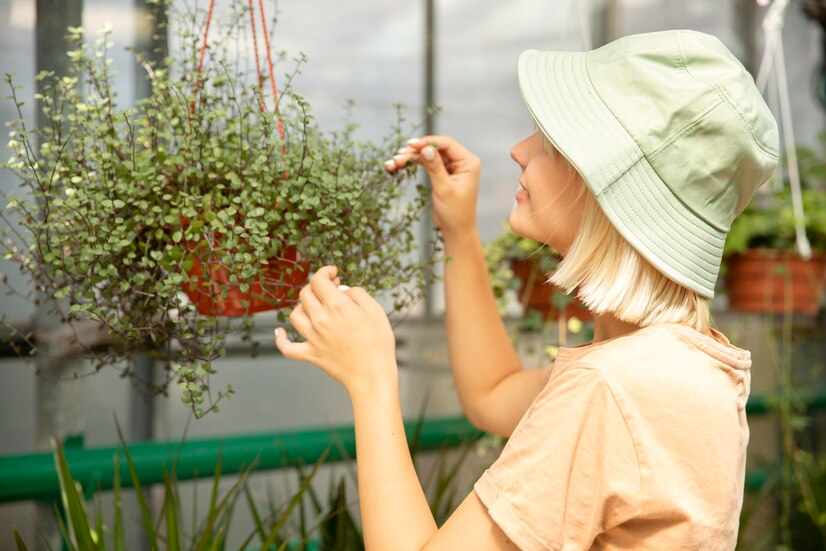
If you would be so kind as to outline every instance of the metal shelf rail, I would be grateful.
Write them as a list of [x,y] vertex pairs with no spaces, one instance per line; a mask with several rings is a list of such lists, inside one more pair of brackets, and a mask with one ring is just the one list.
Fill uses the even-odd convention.
[[[260,434],[237,435],[223,438],[195,439],[182,442],[171,441],[128,444],[142,486],[162,482],[164,467],[168,472],[174,466],[178,481],[212,477],[219,455],[222,462],[222,475],[237,474],[254,463],[256,472],[314,463],[327,448],[331,449],[327,462],[355,458],[355,438],[352,425],[332,428]],[[51,451],[0,456],[0,503],[24,500],[58,498],[59,494],[58,477]],[[122,450],[118,447],[85,448],[66,446],[65,452],[72,474],[88,493],[112,488],[115,453],[121,455],[121,481],[124,487],[132,484]],[[416,449],[424,451],[456,446],[483,433],[474,427],[463,417],[426,419],[422,424]],[[749,417],[773,414],[778,402],[776,393],[752,394],[746,407]],[[799,396],[809,412],[826,408],[826,386],[803,389]],[[765,468],[747,472],[746,489],[758,489],[770,473]],[[406,432],[411,437],[416,429],[416,422],[406,422]]]

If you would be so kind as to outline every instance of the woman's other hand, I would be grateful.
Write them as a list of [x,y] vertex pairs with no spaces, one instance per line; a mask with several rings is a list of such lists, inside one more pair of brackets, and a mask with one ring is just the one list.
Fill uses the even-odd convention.
[[394,157],[385,164],[387,170],[393,171],[405,166],[411,159],[423,166],[427,172],[432,185],[432,201],[434,222],[442,230],[443,234],[452,235],[476,229],[476,210],[479,184],[480,160],[457,141],[447,136],[426,136],[408,141],[408,145],[400,150]]
[[389,321],[382,307],[363,288],[355,287],[344,290],[337,288],[337,266],[324,266],[318,270],[299,294],[300,302],[290,315],[290,321],[299,334],[305,338],[305,342],[291,342],[283,328],[276,329],[275,344],[286,358],[314,363],[343,385],[350,395],[368,393],[387,384],[394,384],[398,377],[395,353],[395,338]]

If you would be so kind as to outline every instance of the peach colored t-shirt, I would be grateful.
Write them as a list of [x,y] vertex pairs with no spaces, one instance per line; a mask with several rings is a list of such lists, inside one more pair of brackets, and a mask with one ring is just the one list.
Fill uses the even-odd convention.
[[744,409],[750,389],[750,353],[732,345],[715,329],[712,338],[680,324],[660,324],[609,340],[580,347],[560,349],[548,382],[515,428],[499,459],[479,478],[474,489],[499,527],[521,550],[732,550],[735,546],[744,487],[746,450],[749,433]]

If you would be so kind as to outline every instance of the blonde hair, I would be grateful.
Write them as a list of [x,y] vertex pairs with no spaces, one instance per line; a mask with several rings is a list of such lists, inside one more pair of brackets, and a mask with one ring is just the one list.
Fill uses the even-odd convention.
[[[584,208],[579,228],[570,249],[547,281],[577,296],[584,305],[595,314],[611,313],[619,319],[640,326],[646,326],[662,323],[678,323],[688,325],[701,332],[707,332],[710,325],[709,299],[673,281],[657,270],[647,261],[623,238],[606,217],[592,193],[584,193]],[[546,150],[556,161],[568,164],[574,178],[582,179],[578,172],[543,135]],[[588,189],[583,180],[581,190]]]

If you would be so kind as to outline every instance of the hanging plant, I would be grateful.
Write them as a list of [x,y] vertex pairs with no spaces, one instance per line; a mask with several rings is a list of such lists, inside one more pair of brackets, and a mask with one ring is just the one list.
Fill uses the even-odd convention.
[[[82,28],[69,28],[71,71],[61,78],[47,71],[36,76],[42,92],[37,98],[50,124],[38,130],[27,129],[12,77],[6,76],[20,118],[11,124],[10,147],[15,155],[1,167],[16,173],[23,192],[6,198],[2,232],[5,255],[34,281],[35,291],[70,328],[85,319],[105,329],[105,343],[84,350],[96,369],[130,360],[137,351],[147,350],[165,369],[165,380],[150,389],[162,393],[175,381],[197,417],[211,410],[232,389],[214,390],[208,384],[215,360],[225,355],[224,338],[235,330],[251,331],[253,312],[276,308],[279,321],[285,322],[310,271],[324,264],[338,264],[342,280],[385,295],[395,312],[403,310],[422,296],[427,269],[441,259],[411,254],[416,248],[415,229],[430,194],[409,169],[390,174],[382,167],[388,151],[395,151],[410,134],[400,107],[387,135],[379,144],[356,140],[353,122],[336,131],[322,131],[314,121],[309,103],[291,87],[305,59],[297,58],[281,92],[276,94],[274,72],[261,71],[257,54],[253,63],[228,49],[256,31],[252,3],[235,5],[229,25],[217,26],[206,42],[211,14],[169,12],[169,20],[179,32],[181,49],[155,66],[138,59],[152,82],[152,94],[133,106],[119,106],[108,51],[112,44],[105,29],[91,45],[84,44]],[[266,43],[267,59],[279,68],[286,62],[283,54],[273,61]],[[438,253],[438,242],[426,244]]]

